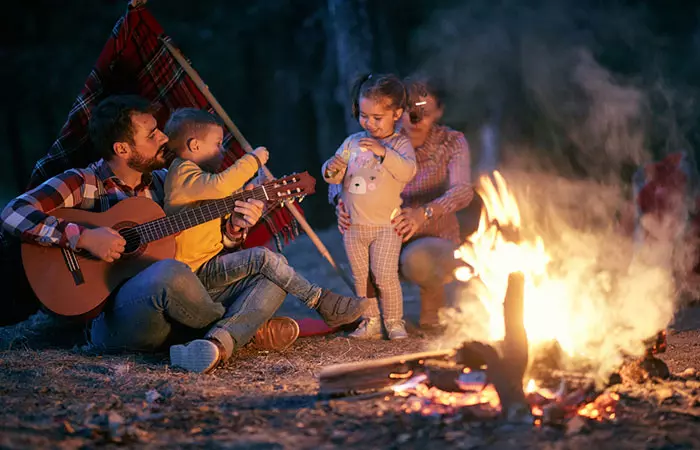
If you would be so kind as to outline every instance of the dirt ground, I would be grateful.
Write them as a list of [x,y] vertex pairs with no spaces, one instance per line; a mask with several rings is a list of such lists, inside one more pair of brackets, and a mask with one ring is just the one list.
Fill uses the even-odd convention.
[[[573,449],[582,448],[687,449],[700,448],[700,380],[691,378],[618,387],[622,397],[616,423],[579,422],[574,426],[558,428],[476,421],[462,415],[432,416],[409,415],[401,411],[401,397],[323,398],[317,395],[318,375],[324,365],[415,352],[426,348],[430,341],[410,327],[411,338],[402,342],[357,342],[342,334],[301,339],[285,352],[260,352],[245,348],[225,366],[208,375],[191,374],[169,368],[166,354],[91,355],[81,351],[82,330],[64,326],[39,314],[28,321],[12,327],[0,328],[0,448],[90,448],[95,447],[272,449],[331,448],[417,448]],[[682,311],[669,330],[668,349],[661,357],[676,375],[690,367],[700,368],[700,307]],[[308,278],[336,290],[348,292],[342,281],[315,251],[309,240],[303,236],[284,251],[293,265]],[[312,317],[315,313],[304,309],[298,301],[289,297],[280,313],[300,317]],[[413,287],[405,286],[406,310],[410,322],[417,318],[417,293]],[[320,235],[329,248],[339,249],[337,234],[331,230]]]

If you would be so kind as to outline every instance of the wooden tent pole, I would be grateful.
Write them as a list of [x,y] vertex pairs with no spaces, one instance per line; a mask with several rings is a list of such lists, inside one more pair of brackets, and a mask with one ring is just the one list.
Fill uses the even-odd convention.
[[[229,130],[240,144],[245,152],[249,153],[254,150],[217,100],[211,93],[208,87],[182,54],[177,48],[172,45],[168,38],[161,37],[160,39],[176,60],[195,83],[202,93],[212,106],[216,112],[222,119]],[[320,253],[330,264],[333,268],[341,277],[354,293],[354,284],[350,278],[336,263],[325,246],[300,212],[290,203],[284,203],[287,208],[313,242]],[[264,164],[262,168],[266,176],[271,179],[275,178]]]

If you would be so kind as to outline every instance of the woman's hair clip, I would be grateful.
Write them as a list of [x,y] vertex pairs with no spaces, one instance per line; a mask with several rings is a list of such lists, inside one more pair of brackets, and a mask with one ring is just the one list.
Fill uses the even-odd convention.
[[418,101],[420,102],[415,102],[409,111],[409,119],[412,124],[417,124],[423,119],[425,112],[424,108],[428,101]]

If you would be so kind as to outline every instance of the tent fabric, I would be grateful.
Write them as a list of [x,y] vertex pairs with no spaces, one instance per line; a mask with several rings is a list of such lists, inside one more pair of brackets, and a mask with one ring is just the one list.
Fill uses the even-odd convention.
[[[150,100],[157,108],[156,117],[161,129],[173,110],[182,107],[196,107],[216,113],[196,85],[172,56],[160,39],[170,39],[150,12],[141,4],[135,7],[129,6],[125,15],[118,20],[101,52],[97,61],[72,107],[58,137],[49,150],[35,165],[27,189],[34,188],[49,178],[72,168],[85,167],[97,158],[89,138],[87,129],[91,109],[107,96],[114,94],[138,94]],[[10,325],[24,320],[39,309],[39,304],[28,283],[22,266],[19,239],[0,231],[0,271],[3,285],[10,289],[1,301],[0,326]],[[244,248],[275,244],[279,252],[283,245],[299,235],[297,222],[286,208],[274,208],[267,212],[263,220],[249,231]],[[221,169],[227,167],[244,154],[242,147],[228,132],[223,143],[228,150]],[[292,204],[303,213],[297,202]]]
[[[129,6],[125,15],[118,20],[83,88],[73,105],[59,136],[46,155],[37,162],[32,173],[28,188],[32,188],[49,178],[71,168],[84,167],[97,158],[87,132],[90,110],[107,96],[114,94],[138,94],[150,100],[157,108],[156,116],[161,130],[171,112],[180,107],[195,107],[216,113],[194,82],[172,56],[160,39],[171,41],[155,18],[142,4],[135,7]],[[299,235],[295,219],[286,208],[277,208],[266,214],[264,219],[250,231],[244,247],[252,247],[268,244],[272,239],[281,252],[283,244]],[[222,168],[226,168],[245,153],[241,146],[231,134],[226,133],[223,145],[228,149]]]

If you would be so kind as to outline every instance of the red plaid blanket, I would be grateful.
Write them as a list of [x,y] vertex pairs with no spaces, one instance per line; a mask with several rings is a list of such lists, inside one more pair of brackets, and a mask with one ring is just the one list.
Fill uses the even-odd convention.
[[[59,136],[46,155],[37,162],[32,173],[28,189],[32,188],[49,178],[71,168],[86,166],[96,158],[87,131],[87,126],[91,109],[109,95],[127,93],[138,94],[152,101],[158,108],[157,117],[161,130],[172,111],[181,107],[196,107],[215,112],[208,101],[158,38],[170,39],[150,12],[142,5],[134,8],[129,6],[127,12],[116,24],[81,92],[71,109]],[[260,223],[250,231],[245,247],[251,247],[267,244],[274,237],[278,250],[282,251],[282,244],[298,235],[297,225],[292,215],[284,208],[277,208],[268,213]],[[222,169],[227,167],[244,154],[242,147],[231,135],[226,134],[224,144],[228,150]]]

